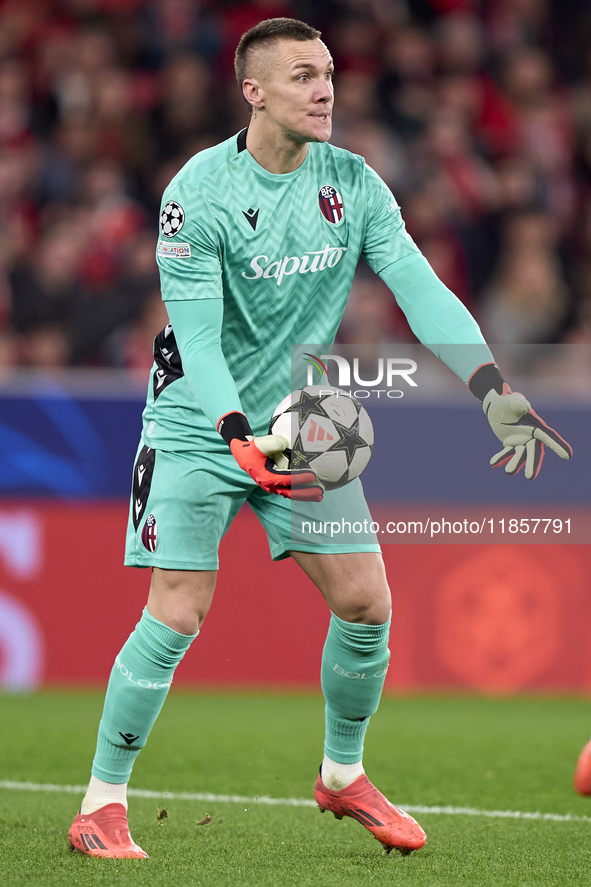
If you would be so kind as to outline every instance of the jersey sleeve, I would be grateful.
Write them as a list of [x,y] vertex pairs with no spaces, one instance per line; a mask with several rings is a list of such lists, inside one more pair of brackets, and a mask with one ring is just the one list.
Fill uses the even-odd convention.
[[447,365],[466,383],[475,370],[481,365],[495,361],[475,320],[463,304],[443,283],[437,276],[423,255],[418,252],[392,263],[381,271],[380,276],[395,295],[398,303],[405,315],[413,332],[422,343]]
[[366,234],[362,255],[375,272],[381,277],[394,294],[414,333],[422,343],[453,370],[466,383],[474,371],[483,364],[495,361],[474,318],[458,298],[449,290],[437,276],[406,230],[399,206],[388,187],[372,169],[366,166],[365,180],[368,210]]
[[173,180],[164,193],[161,206],[157,258],[160,274],[162,297],[165,302],[201,299],[222,298],[221,248],[217,231],[217,224],[207,200],[197,188],[189,190],[184,185]]
[[228,412],[242,411],[238,390],[223,353],[221,342],[223,315],[223,298],[221,256],[216,223],[208,203],[198,188],[189,189],[174,179],[164,193],[161,206],[157,261],[159,266],[162,292],[177,343],[185,377],[198,405],[215,428],[220,418]]
[[231,411],[243,412],[240,397],[233,377],[226,362],[221,345],[221,333],[223,317],[223,301],[219,299],[201,299],[192,300],[174,300],[167,302],[167,309],[181,358],[184,374],[197,403],[215,429],[220,418]]
[[398,259],[419,253],[418,248],[407,232],[401,215],[400,208],[389,188],[371,167],[365,165],[365,186],[367,205],[367,221],[362,256],[375,273],[380,274],[382,270]]

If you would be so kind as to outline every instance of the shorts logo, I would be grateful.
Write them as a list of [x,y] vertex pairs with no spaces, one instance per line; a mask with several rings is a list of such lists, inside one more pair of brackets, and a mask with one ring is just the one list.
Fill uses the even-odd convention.
[[318,196],[320,209],[325,219],[332,224],[338,224],[344,219],[344,209],[342,197],[338,191],[333,187],[329,185],[325,185],[320,190]]
[[147,550],[151,552],[155,552],[157,547],[157,523],[154,515],[150,514],[146,520],[142,529],[141,538],[142,543]]
[[158,241],[157,255],[167,258],[176,258],[191,257],[191,249],[189,243],[168,243],[164,241]]
[[156,450],[143,446],[138,456],[137,462],[134,467],[132,493],[132,501],[131,508],[134,530],[137,531],[147,507],[147,503],[151,487],[152,477],[154,469]]
[[174,201],[169,201],[164,207],[160,217],[160,227],[162,234],[166,237],[172,237],[179,233],[184,224],[185,214],[181,205]]

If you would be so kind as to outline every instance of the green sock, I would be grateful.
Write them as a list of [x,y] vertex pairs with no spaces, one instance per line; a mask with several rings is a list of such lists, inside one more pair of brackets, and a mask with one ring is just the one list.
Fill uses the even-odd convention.
[[126,783],[129,779],[134,761],[144,745],[168,693],[176,667],[196,636],[182,635],[153,617],[144,609],[141,619],[118,655],[109,679],[102,718],[99,727],[96,752],[91,773],[99,779],[111,783]]
[[323,652],[321,672],[321,683],[326,702],[325,715],[325,754],[334,761],[346,764],[362,761],[364,739],[370,716],[377,710],[383,687],[389,659],[388,643],[390,620],[382,625],[369,625],[345,622],[333,614]]

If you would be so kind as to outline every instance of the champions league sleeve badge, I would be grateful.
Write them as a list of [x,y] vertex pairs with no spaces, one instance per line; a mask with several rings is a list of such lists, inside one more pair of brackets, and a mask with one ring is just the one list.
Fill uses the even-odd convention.
[[329,185],[325,185],[319,191],[318,195],[320,211],[327,221],[332,224],[338,224],[344,219],[344,209],[342,197],[338,191],[333,187]]
[[160,227],[162,234],[166,237],[172,237],[179,233],[184,225],[185,215],[183,208],[176,201],[169,201],[164,207],[160,217]]

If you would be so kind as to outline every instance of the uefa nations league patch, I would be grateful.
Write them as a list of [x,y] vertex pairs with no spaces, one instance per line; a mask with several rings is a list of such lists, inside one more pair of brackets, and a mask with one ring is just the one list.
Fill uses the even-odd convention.
[[329,185],[325,185],[319,191],[318,197],[320,210],[325,219],[332,224],[338,224],[344,219],[344,209],[342,197],[338,191],[333,187]]
[[157,547],[157,524],[155,516],[151,513],[146,520],[141,532],[141,541],[145,548],[150,552],[155,552]]
[[185,218],[185,214],[181,205],[174,201],[169,201],[163,208],[160,218],[160,226],[162,234],[166,237],[172,237],[179,233],[184,224]]

